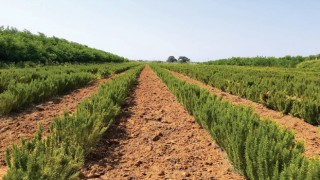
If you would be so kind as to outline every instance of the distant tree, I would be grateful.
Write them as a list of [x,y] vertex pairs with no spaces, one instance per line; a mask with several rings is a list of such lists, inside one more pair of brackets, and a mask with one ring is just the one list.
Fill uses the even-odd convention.
[[190,59],[184,56],[180,56],[178,59],[178,62],[185,63],[190,62]]
[[167,60],[167,62],[177,62],[177,59],[173,56],[169,56]]

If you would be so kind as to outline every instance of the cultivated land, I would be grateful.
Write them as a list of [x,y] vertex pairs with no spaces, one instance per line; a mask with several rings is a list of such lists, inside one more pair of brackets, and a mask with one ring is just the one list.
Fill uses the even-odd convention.
[[97,80],[92,82],[87,86],[73,91],[69,94],[62,96],[53,98],[47,102],[36,105],[26,108],[20,112],[14,113],[0,117],[0,138],[1,142],[0,147],[0,178],[6,173],[7,169],[5,165],[4,155],[5,149],[11,146],[12,144],[17,143],[19,144],[21,138],[26,139],[31,139],[38,128],[40,123],[43,128],[45,133],[49,132],[49,127],[54,118],[61,116],[65,113],[74,113],[76,109],[78,104],[85,99],[91,96],[98,91],[100,85],[105,83],[113,78],[117,76],[117,74],[114,74],[109,77]]
[[99,85],[104,83],[117,75],[113,75],[109,78],[106,78],[95,81],[91,83],[87,86],[73,91],[70,94],[52,99],[47,102],[32,106],[23,110],[19,113],[13,113],[9,115],[4,116],[0,118],[0,138],[1,142],[0,149],[0,161],[2,166],[5,165],[4,156],[5,148],[14,143],[18,143],[21,138],[29,139],[34,136],[39,124],[40,122],[45,132],[49,132],[49,126],[53,119],[57,116],[62,116],[66,112],[71,114],[75,112],[78,104],[82,101],[98,91]]
[[213,94],[221,96],[224,99],[231,102],[236,105],[241,105],[251,107],[253,107],[255,113],[257,113],[261,118],[265,118],[276,122],[283,127],[291,130],[295,133],[295,137],[297,141],[303,141],[305,144],[305,153],[307,157],[311,158],[315,158],[319,155],[320,151],[320,137],[318,127],[309,124],[302,119],[297,118],[290,115],[286,115],[280,112],[273,110],[267,108],[261,104],[253,102],[249,100],[221,91],[221,90],[205,84],[199,81],[193,79],[185,75],[172,71],[169,72],[179,78],[189,83],[194,84],[209,91]]
[[82,171],[84,179],[96,178],[107,179],[244,179],[236,173],[231,165],[228,161],[226,155],[205,130],[200,127],[195,121],[177,101],[174,96],[152,70],[147,66],[141,73],[136,87],[133,91],[130,97],[126,102],[121,113],[116,122],[106,134],[93,153],[90,154],[85,166]]
[[[84,179],[243,179],[257,177],[261,179],[268,177],[295,177],[299,179],[310,178],[316,180],[320,171],[318,161],[309,160],[318,158],[320,150],[320,138],[317,126],[309,124],[302,119],[273,110],[267,108],[261,104],[227,93],[182,74],[151,64],[152,68],[148,65],[144,65],[143,69],[137,78],[133,75],[140,71],[138,67],[135,71],[135,66],[129,67],[132,71],[127,70],[119,74],[114,74],[102,79],[93,81],[86,86],[73,91],[63,96],[51,97],[43,103],[22,108],[17,112],[12,112],[0,117],[0,177],[7,173],[7,167],[4,155],[5,149],[18,142],[20,138],[31,139],[36,131],[40,121],[44,129],[44,135],[50,134],[49,126],[55,117],[62,117],[64,112],[71,114],[77,114],[77,107],[86,99],[90,100],[86,103],[93,104],[93,114],[88,117],[101,118],[98,116],[104,112],[109,112],[117,116],[113,118],[106,117],[108,121],[103,125],[98,123],[99,128],[106,127],[107,131],[101,130],[101,140],[99,135],[94,136],[97,142],[86,148],[86,140],[83,147],[84,163],[80,160],[75,169],[69,171],[75,174],[80,171],[79,178]],[[187,95],[179,98],[173,91],[180,91],[180,85],[170,84],[166,76],[158,78],[160,70],[172,75],[182,81],[195,85],[195,89],[200,87],[230,103],[237,109],[239,105],[245,107],[251,107],[261,121],[267,118],[277,124],[277,128],[271,133],[265,132],[267,143],[289,144],[278,147],[284,148],[278,151],[271,148],[270,153],[279,152],[285,152],[281,154],[262,154],[261,157],[267,157],[278,156],[290,159],[286,162],[280,162],[280,168],[273,162],[274,167],[264,171],[263,167],[268,167],[267,161],[260,162],[260,158],[249,167],[249,161],[256,161],[247,157],[239,157],[243,151],[247,151],[246,147],[263,148],[256,141],[257,146],[250,146],[250,137],[241,137],[245,143],[245,149],[240,145],[235,147],[217,143],[225,141],[219,139],[213,140],[219,136],[213,129],[220,126],[220,124],[213,125],[205,114],[200,115],[195,112],[190,111],[189,106],[180,102],[184,99],[193,99],[200,94],[198,90],[188,91],[194,87],[185,85]],[[120,77],[129,75],[130,83],[136,81],[135,85],[127,85],[125,91],[120,89],[110,89],[116,95],[106,96],[106,101],[112,101],[115,107],[122,106],[118,114],[117,108],[105,109],[98,107],[96,113],[94,101],[90,99],[95,93],[104,98],[100,85],[107,83],[123,86]],[[286,129],[293,132],[293,136],[296,142],[290,140],[291,134],[284,134],[282,139],[274,135]],[[297,141],[304,141],[304,149],[295,144]],[[239,121],[235,113],[234,119],[230,119],[230,128],[232,121]],[[211,107],[207,107],[211,112],[220,111]],[[269,124],[264,124],[260,127],[274,127]],[[240,137],[232,132],[231,128],[231,136]],[[250,168],[259,170],[250,173]],[[301,172],[309,169],[305,176]],[[197,108],[203,104],[192,105]],[[16,169],[24,169],[17,165]],[[229,140],[235,137],[225,137]],[[250,127],[245,130],[252,131]],[[30,154],[35,151],[31,149]],[[97,125],[93,123],[93,128]]]

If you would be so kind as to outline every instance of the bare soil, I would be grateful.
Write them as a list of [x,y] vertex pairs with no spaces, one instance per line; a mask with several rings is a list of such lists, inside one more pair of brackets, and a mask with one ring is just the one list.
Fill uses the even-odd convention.
[[[54,98],[47,102],[29,107],[17,113],[12,113],[6,116],[0,117],[0,178],[5,174],[6,170],[4,158],[4,152],[6,148],[11,146],[14,142],[19,144],[20,138],[28,139],[32,138],[34,134],[38,127],[38,123],[41,123],[45,133],[49,131],[49,126],[53,119],[56,117],[62,116],[64,112],[74,113],[78,104],[84,99],[89,97],[98,91],[99,85],[105,83],[109,78],[105,79],[101,79],[90,83],[86,86],[73,91],[67,95],[62,96]],[[110,78],[117,76],[115,75],[111,75]]]
[[320,137],[318,127],[312,125],[306,122],[302,119],[294,117],[290,115],[285,115],[281,112],[269,109],[261,104],[252,101],[224,92],[219,89],[213,87],[191,78],[187,76],[173,71],[168,71],[177,77],[189,83],[197,85],[202,88],[209,90],[212,93],[223,97],[223,99],[227,100],[234,104],[239,105],[250,106],[253,108],[254,112],[258,114],[262,118],[267,118],[278,123],[281,126],[287,128],[295,133],[296,140],[300,141],[304,141],[305,147],[305,153],[306,157],[311,158],[315,158],[319,155],[320,151]]
[[6,173],[7,171],[6,167],[0,167],[0,179],[2,179],[2,178]]

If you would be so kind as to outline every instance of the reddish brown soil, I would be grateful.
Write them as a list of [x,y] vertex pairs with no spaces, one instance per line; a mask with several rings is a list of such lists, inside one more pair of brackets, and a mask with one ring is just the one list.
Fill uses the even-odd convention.
[[267,108],[261,104],[227,93],[220,90],[221,89],[214,88],[199,81],[193,79],[185,75],[176,72],[170,71],[174,75],[179,78],[193,84],[198,85],[198,86],[208,90],[212,93],[223,97],[223,99],[227,100],[237,105],[242,105],[249,106],[253,107],[254,112],[258,114],[262,118],[267,118],[276,122],[281,126],[289,129],[295,133],[296,140],[304,141],[305,147],[305,153],[306,157],[311,158],[315,158],[320,152],[320,137],[318,131],[318,127],[312,125],[307,123],[301,119],[294,117],[290,115],[284,115],[283,113],[273,110]]
[[0,167],[0,179],[2,179],[2,177],[6,174],[7,170],[5,167]]
[[221,149],[211,138],[209,134],[197,124],[194,120],[178,102],[174,96],[152,70],[147,66],[142,72],[138,80],[138,85],[132,93],[130,98],[126,101],[121,114],[107,132],[102,140],[94,151],[90,154],[85,166],[82,170],[82,178],[85,179],[180,179],[245,179],[233,170],[233,168],[226,158],[226,154]]
[[[62,116],[65,111],[72,113],[76,110],[77,105],[84,99],[90,96],[94,93],[98,91],[99,85],[106,82],[108,79],[101,79],[91,83],[85,87],[73,91],[69,94],[62,97],[58,97],[51,100],[45,103],[29,107],[25,110],[19,113],[11,114],[0,118],[0,178],[4,175],[5,171],[5,167],[4,154],[5,149],[14,143],[19,143],[20,138],[30,139],[32,137],[38,126],[38,123],[41,122],[44,129],[44,132],[48,132],[50,122],[57,116]],[[112,75],[111,78],[115,76],[117,75]]]

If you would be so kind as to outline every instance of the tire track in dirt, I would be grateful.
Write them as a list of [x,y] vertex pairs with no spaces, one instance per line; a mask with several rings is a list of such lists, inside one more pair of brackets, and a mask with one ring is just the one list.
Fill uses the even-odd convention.
[[121,113],[115,122],[106,133],[98,145],[88,157],[85,165],[82,170],[81,179],[171,179],[245,179],[234,171],[232,166],[227,159],[226,155],[205,130],[201,128],[176,99],[163,82],[156,75],[148,65],[142,72],[138,80],[138,84],[123,106]]
[[194,84],[209,91],[213,94],[215,94],[223,97],[223,99],[227,100],[236,105],[240,105],[249,106],[253,107],[254,112],[258,114],[262,118],[267,118],[278,123],[282,127],[287,128],[295,133],[295,139],[298,140],[304,141],[305,147],[305,153],[306,157],[311,158],[316,158],[320,153],[320,137],[318,127],[312,125],[306,122],[302,119],[297,118],[290,115],[285,115],[278,111],[272,110],[267,108],[261,104],[255,102],[224,92],[219,89],[213,87],[191,78],[183,74],[168,70],[170,72],[175,76],[189,83]]
[[106,78],[97,80],[90,83],[86,86],[82,88],[77,89],[68,94],[61,97],[57,97],[50,100],[44,103],[32,106],[16,114],[12,113],[6,116],[1,117],[0,120],[0,176],[1,178],[1,169],[5,169],[4,152],[6,148],[11,146],[14,143],[19,143],[21,138],[28,139],[32,138],[38,127],[38,123],[41,122],[42,124],[44,134],[45,133],[49,132],[49,126],[53,119],[58,116],[62,116],[65,111],[69,113],[74,113],[76,110],[78,104],[84,99],[89,97],[98,91],[100,85],[111,79],[119,74],[114,74]]

